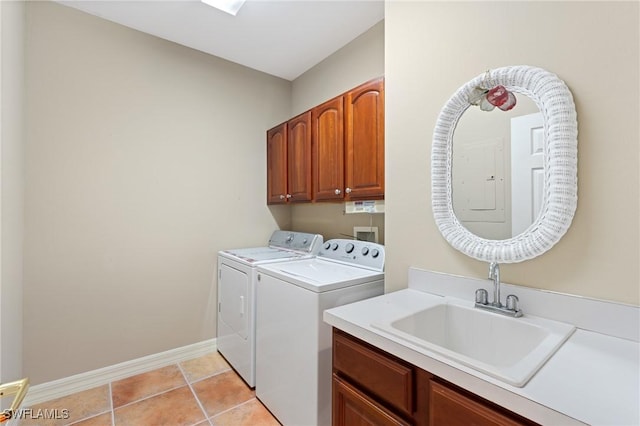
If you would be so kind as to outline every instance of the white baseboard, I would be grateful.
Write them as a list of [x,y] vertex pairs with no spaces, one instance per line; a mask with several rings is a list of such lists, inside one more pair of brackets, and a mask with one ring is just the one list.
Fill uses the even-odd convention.
[[106,384],[110,382],[193,358],[207,354],[216,350],[216,338],[178,348],[109,366],[30,387],[21,407],[29,407],[42,402],[58,398]]

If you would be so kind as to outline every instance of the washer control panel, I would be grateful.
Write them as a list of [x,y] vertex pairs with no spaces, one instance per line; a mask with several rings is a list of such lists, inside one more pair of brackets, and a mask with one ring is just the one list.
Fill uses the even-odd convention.
[[356,266],[359,266],[378,271],[384,271],[384,265],[385,255],[384,246],[376,243],[345,239],[332,239],[323,243],[317,257],[327,259],[336,260]]

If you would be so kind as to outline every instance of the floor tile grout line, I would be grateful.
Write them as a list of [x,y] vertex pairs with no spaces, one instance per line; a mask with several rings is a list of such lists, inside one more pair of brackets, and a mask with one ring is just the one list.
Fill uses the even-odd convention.
[[112,426],[115,426],[115,416],[114,409],[113,398],[112,381],[110,381],[109,384],[109,396],[111,411],[111,422]]
[[258,401],[259,402],[255,396],[239,404],[229,408],[216,414],[209,419],[212,419],[219,416],[224,414],[235,409],[251,402],[254,400]]
[[205,420],[209,421],[209,417],[204,407],[190,383],[184,370],[180,364],[181,363],[177,363],[178,368],[183,376],[190,390],[202,412]]
[[65,426],[71,426],[76,425],[81,422],[103,415],[110,412],[108,409],[107,410],[94,414],[81,418],[76,420],[71,423],[65,423]]
[[[182,387],[186,384],[188,384],[186,378],[182,375],[185,383],[158,392],[154,394],[148,395],[136,400],[127,403],[117,407],[113,406],[113,398],[112,401],[113,411],[122,408],[147,399],[178,389]],[[178,363],[174,363],[155,369],[136,374],[116,380],[109,383],[111,384],[129,379],[136,376],[143,375],[171,367],[175,365],[180,370],[177,364]]]
[[247,404],[253,400],[257,400],[255,396],[250,399],[243,402],[218,413],[210,417],[209,417],[195,391],[191,385],[216,376],[230,371],[235,371],[231,368],[220,371],[208,376],[199,378],[190,383],[181,365],[179,365],[180,370],[183,372],[190,388],[199,405],[203,411],[206,419],[210,425],[213,425],[212,419],[239,407],[243,405]]
[[148,395],[144,397],[120,406],[116,407],[113,408],[113,411],[118,410],[125,407],[156,397],[181,388],[189,385],[185,380],[185,384],[179,385],[154,394]]
[[[113,402],[112,381],[105,384],[108,388],[108,403],[109,407],[105,411],[99,412],[89,416],[84,417],[66,425],[67,426],[72,426],[84,421],[106,414],[110,414],[111,422],[111,426],[115,426],[115,418]],[[45,403],[49,401],[45,401]]]
[[[108,391],[109,407],[105,410],[100,412],[85,416],[70,423],[65,423],[65,426],[71,426],[79,424],[81,422],[103,415],[108,413],[112,413],[111,385],[111,382],[100,386],[107,386]],[[50,401],[44,401],[43,404],[48,402]],[[116,426],[113,423],[112,426]],[[113,414],[111,417],[113,418]],[[67,395],[70,396],[72,395]]]
[[189,384],[194,384],[202,381],[216,376],[230,371],[234,371],[235,374],[238,374],[233,369],[229,367],[229,368],[215,372],[215,373],[192,380],[194,381],[189,381],[189,379],[185,377],[185,378]]

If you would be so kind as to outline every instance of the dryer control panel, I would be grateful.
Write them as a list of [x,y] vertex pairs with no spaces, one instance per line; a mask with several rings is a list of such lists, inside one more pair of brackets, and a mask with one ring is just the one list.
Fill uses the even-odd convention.
[[314,234],[299,232],[280,230],[274,231],[269,240],[269,247],[281,248],[298,251],[307,254],[315,255],[321,247],[323,240],[323,236],[319,234]]
[[384,271],[385,250],[383,245],[371,242],[345,239],[332,239],[324,242],[318,254],[319,258],[335,260],[344,263],[377,271]]

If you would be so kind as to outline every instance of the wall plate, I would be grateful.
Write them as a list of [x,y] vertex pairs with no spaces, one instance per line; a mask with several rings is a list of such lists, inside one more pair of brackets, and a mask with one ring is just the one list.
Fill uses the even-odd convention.
[[362,226],[357,226],[353,228],[353,235],[355,239],[361,241],[365,241],[379,243],[378,231],[378,227],[371,227],[367,226],[361,227]]

